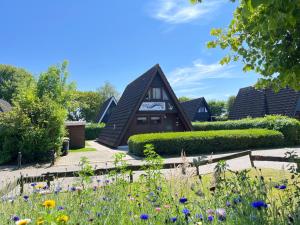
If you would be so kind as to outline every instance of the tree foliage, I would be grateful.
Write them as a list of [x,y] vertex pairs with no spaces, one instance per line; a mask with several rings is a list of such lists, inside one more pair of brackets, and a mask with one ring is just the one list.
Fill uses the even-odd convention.
[[30,73],[25,70],[24,69],[15,67],[10,65],[6,65],[0,64],[0,99],[4,99],[12,104],[12,100],[15,95],[17,95],[21,86],[26,86],[28,82],[30,82],[33,78],[33,77]]
[[97,122],[96,119],[97,116],[103,103],[109,98],[113,96],[117,98],[119,97],[119,93],[118,92],[114,86],[108,82],[104,82],[106,83],[102,86],[96,91],[77,91],[75,96],[75,100],[77,103],[77,108],[76,110],[69,113],[69,118],[72,120],[84,120],[88,122]]
[[229,115],[230,111],[231,111],[236,98],[236,96],[232,95],[234,96],[230,96],[227,100],[226,105],[227,115]]
[[215,100],[209,100],[208,102],[209,108],[210,106],[211,115],[214,117],[219,117],[226,113],[226,103],[225,101]]
[[193,99],[185,96],[182,96],[178,98],[179,102],[183,102],[192,100]]
[[[300,11],[300,1],[296,0],[241,0],[233,15],[233,19],[227,29],[212,29],[210,34],[216,37],[216,39],[207,43],[208,48],[214,48],[218,46],[224,49],[229,49],[230,53],[223,58],[219,63],[224,64],[241,59],[244,64],[243,71],[248,71],[252,70],[262,75],[256,86],[260,88],[270,87],[276,90],[288,86],[296,90],[300,90]],[[191,1],[196,2],[196,0]]]
[[74,84],[68,84],[66,80],[68,75],[64,72],[67,64],[64,64],[49,68],[47,72],[41,74],[38,80],[32,79],[27,86],[18,89],[18,94],[14,96],[13,100],[14,104],[13,110],[7,113],[3,113],[0,118],[0,164],[12,160],[16,158],[19,151],[22,152],[24,162],[32,162],[49,160],[49,150],[55,150],[59,155],[63,138],[66,132],[64,124],[67,114],[67,108],[71,105],[74,88]]

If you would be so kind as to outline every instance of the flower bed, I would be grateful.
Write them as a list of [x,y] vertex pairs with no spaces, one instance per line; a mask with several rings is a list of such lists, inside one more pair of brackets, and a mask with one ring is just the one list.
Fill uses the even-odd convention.
[[157,153],[161,155],[180,155],[181,151],[185,151],[187,155],[196,154],[208,154],[220,152],[258,148],[262,148],[277,147],[282,145],[284,137],[280,132],[272,130],[258,129],[246,129],[242,130],[229,130],[186,132],[160,133],[146,134],[135,135],[129,138],[129,152],[133,153],[133,154],[142,156],[145,144],[152,144],[156,150]]

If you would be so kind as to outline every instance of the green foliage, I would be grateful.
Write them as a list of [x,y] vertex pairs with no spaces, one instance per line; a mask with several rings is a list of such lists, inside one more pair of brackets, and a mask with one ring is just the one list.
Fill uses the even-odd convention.
[[218,46],[223,49],[228,49],[231,51],[230,55],[226,55],[219,63],[226,64],[232,60],[236,61],[240,58],[244,64],[244,72],[253,70],[262,76],[258,81],[257,86],[261,88],[272,87],[275,91],[288,86],[296,90],[300,90],[300,54],[299,50],[300,36],[300,21],[299,17],[300,7],[299,1],[294,0],[290,1],[282,0],[241,0],[233,15],[233,19],[227,29],[212,29],[210,34],[217,38],[206,45],[210,48],[214,48]]
[[191,98],[184,96],[182,96],[178,98],[179,102],[183,102],[193,100]]
[[222,122],[204,122],[198,123],[200,122],[193,123],[193,128],[197,131],[220,130],[231,130],[240,129],[261,128],[275,130],[280,131],[284,135],[285,139],[285,145],[295,145],[300,143],[300,123],[298,120],[284,116],[275,115],[269,115],[262,118],[247,118],[239,120],[226,121]]
[[15,66],[0,64],[0,99],[4,99],[9,102],[12,103],[12,101],[13,97],[17,95],[19,92],[19,88],[20,88],[27,85],[27,83],[32,81],[33,77],[30,73],[23,69],[14,67]]
[[194,154],[206,154],[231,151],[236,150],[241,150],[257,148],[265,148],[282,146],[284,137],[280,132],[271,130],[261,129],[245,129],[243,130],[230,130],[208,131],[186,132],[161,133],[143,134],[131,136],[128,141],[129,145],[129,152],[130,152],[136,155],[143,155],[144,146],[147,144],[152,144],[158,154],[163,155],[179,155],[183,150],[187,155]]
[[236,97],[237,96],[232,95],[234,96],[231,96],[227,99],[226,106],[227,115],[229,115],[230,111],[231,111],[235,101]]
[[119,94],[115,87],[111,84],[107,82],[96,91],[86,91],[88,92],[77,91],[75,95],[75,102],[77,103],[76,107],[77,106],[75,110],[69,112],[69,119],[72,120],[84,120],[88,122],[99,122],[97,121],[96,120],[97,116],[102,105],[107,99],[113,96],[118,99]]
[[4,163],[13,160],[15,160],[19,151],[22,153],[22,162],[28,162],[49,161],[49,151],[54,150],[59,156],[63,139],[66,133],[64,124],[67,114],[67,108],[71,106],[74,85],[66,83],[67,76],[66,72],[66,63],[61,66],[50,67],[48,71],[40,76],[37,81],[33,79],[25,86],[21,86],[18,90],[18,94],[13,99],[14,105],[13,110],[5,114],[0,117],[0,155],[2,155],[0,163]]
[[93,168],[90,163],[87,157],[81,157],[80,160],[80,164],[79,162],[80,167],[80,171],[78,172],[79,178],[79,184],[80,184],[82,188],[84,188],[89,184],[93,181],[92,180],[91,178],[94,174],[94,172]]
[[86,140],[94,140],[99,137],[99,135],[104,127],[105,127],[105,124],[103,123],[90,123],[86,125],[85,130],[85,136]]
[[207,102],[210,108],[211,113],[213,117],[219,117],[223,115],[225,112],[226,114],[226,103],[225,101],[211,100]]

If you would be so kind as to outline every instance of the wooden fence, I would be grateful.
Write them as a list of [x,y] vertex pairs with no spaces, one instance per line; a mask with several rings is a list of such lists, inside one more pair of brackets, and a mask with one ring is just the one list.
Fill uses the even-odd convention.
[[[221,161],[234,159],[246,156],[249,156],[252,168],[254,165],[254,161],[263,161],[284,162],[288,162],[293,163],[295,161],[285,157],[266,156],[256,155],[252,155],[251,151],[245,151],[241,152],[228,155],[221,157],[209,159],[195,158],[192,163],[188,162],[191,167],[195,167],[197,176],[200,174],[199,170],[199,166],[200,166]],[[49,187],[50,187],[51,182],[58,178],[62,178],[79,177],[79,169],[74,171],[56,172],[48,172],[43,174],[39,176],[28,176],[24,177],[22,174],[17,180],[16,185],[20,185],[20,195],[22,195],[24,191],[24,186],[26,183],[39,182],[46,182]],[[141,171],[145,170],[145,165],[128,165],[127,169],[131,172],[129,177],[131,182],[133,182],[133,176],[132,171]],[[111,171],[117,169],[113,167],[109,167],[107,168],[99,168],[94,170],[94,175],[103,175],[107,174]],[[163,163],[163,169],[172,169],[177,168],[183,164],[182,162],[177,162],[173,163]]]

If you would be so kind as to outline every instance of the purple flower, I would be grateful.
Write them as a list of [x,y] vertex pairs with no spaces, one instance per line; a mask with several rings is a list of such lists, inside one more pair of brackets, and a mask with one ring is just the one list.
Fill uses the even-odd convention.
[[58,205],[57,210],[60,210],[58,211],[64,210],[64,207],[63,206],[59,206]]
[[149,218],[150,217],[146,214],[141,214],[140,217],[141,220],[148,220]]
[[187,198],[185,197],[183,197],[179,199],[179,202],[182,203],[186,203],[187,202]]
[[31,183],[30,185],[33,187],[34,187],[38,184],[36,183]]
[[255,201],[251,203],[251,206],[254,208],[259,209],[259,210],[263,208],[267,208],[267,204],[263,201],[259,200],[260,201]]
[[208,221],[211,221],[209,222],[213,221],[214,217],[211,215],[208,216]]
[[228,207],[232,206],[231,205],[231,204],[228,200],[226,203],[227,208]]
[[275,185],[274,187],[277,189],[283,190],[286,189],[286,185]]
[[171,216],[170,221],[174,223],[175,221],[176,223],[177,219],[176,217],[172,217]]
[[76,187],[72,187],[71,186],[70,191],[74,191],[72,192],[76,191]]
[[29,197],[30,196],[24,195],[26,196],[23,196],[24,201],[28,201]]
[[190,211],[186,208],[185,207],[182,211],[186,216],[190,215]]
[[201,214],[197,214],[194,216],[198,219],[203,220],[203,215]]
[[222,208],[218,208],[220,209],[216,209],[216,215],[218,216],[218,220],[220,221],[224,221],[226,218],[226,210]]
[[14,216],[11,217],[11,220],[15,222],[20,220],[20,218],[19,217],[14,215]]

